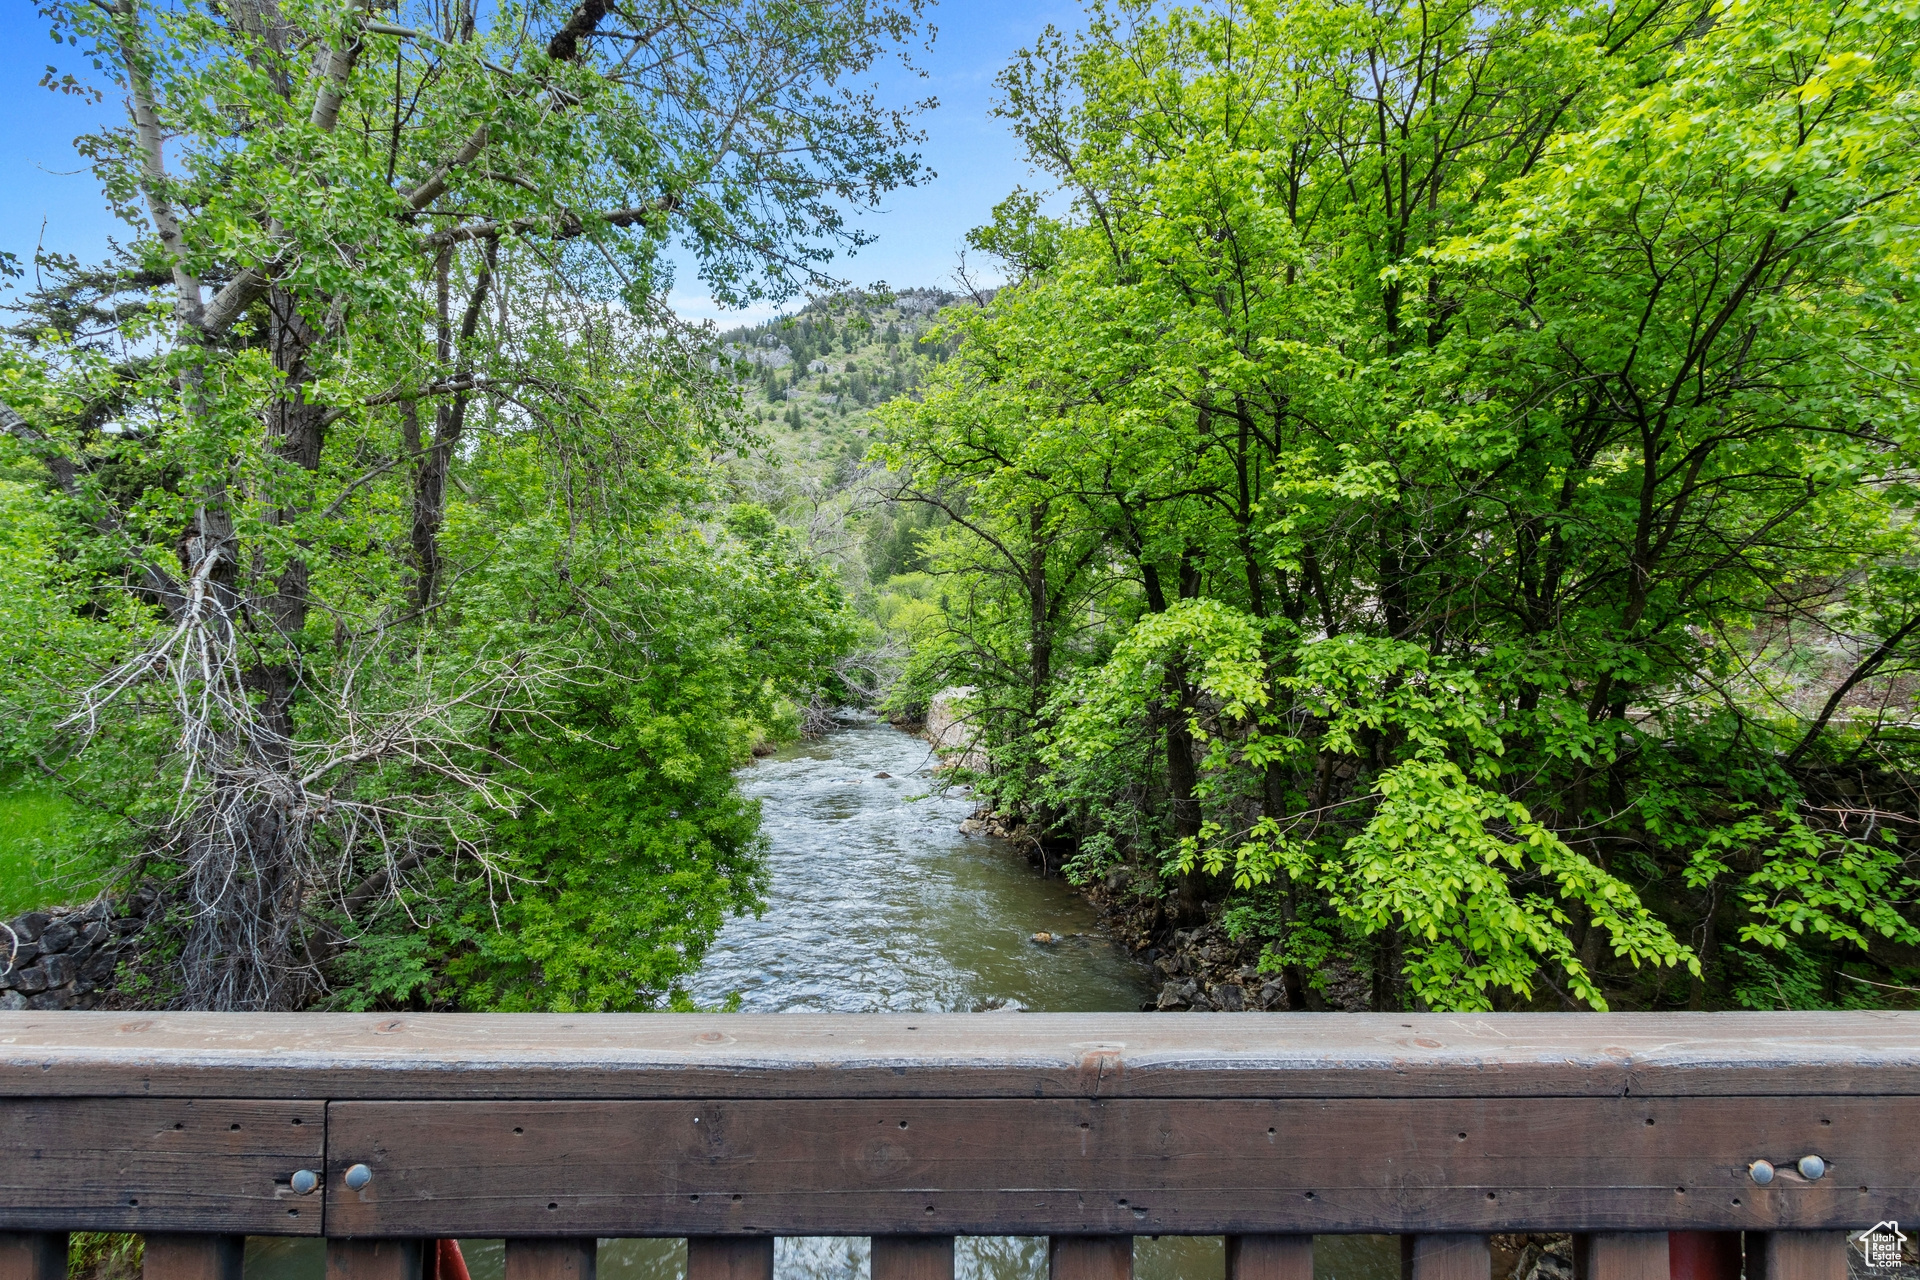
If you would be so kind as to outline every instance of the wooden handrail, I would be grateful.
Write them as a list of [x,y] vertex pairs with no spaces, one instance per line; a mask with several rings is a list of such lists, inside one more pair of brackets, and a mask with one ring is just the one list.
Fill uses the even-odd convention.
[[0,1096],[322,1097],[332,1099],[543,1097],[1247,1096],[1251,1097],[1920,1095],[1920,1013],[1522,1014],[1299,1014],[469,1015],[0,1012]]
[[765,1276],[773,1235],[875,1235],[875,1279],[951,1275],[954,1235],[1052,1235],[1055,1276],[1120,1274],[1134,1234],[1227,1235],[1233,1276],[1310,1280],[1313,1233],[1403,1233],[1411,1280],[1487,1280],[1486,1232],[1580,1232],[1583,1280],[1737,1280],[1669,1274],[1666,1232],[1747,1232],[1746,1280],[1845,1280],[1845,1232],[1914,1213],[1920,1158],[1920,1016],[1902,1014],[1480,1015],[281,1015],[0,1013],[0,1234],[0,1280],[43,1280],[54,1234],[78,1229],[164,1233],[155,1257],[167,1280],[230,1280],[234,1239],[251,1234],[327,1236],[333,1280],[410,1280],[419,1273],[418,1241],[448,1236],[510,1237],[509,1280],[590,1280],[594,1237],[689,1236],[695,1276]]

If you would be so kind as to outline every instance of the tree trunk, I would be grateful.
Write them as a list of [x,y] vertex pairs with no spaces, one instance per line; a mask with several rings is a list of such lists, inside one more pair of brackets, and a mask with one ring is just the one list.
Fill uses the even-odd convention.
[[[268,292],[269,349],[282,384],[267,412],[266,430],[269,447],[282,472],[275,479],[276,499],[267,517],[278,528],[294,523],[310,509],[313,481],[319,469],[325,433],[325,408],[306,397],[315,373],[310,362],[321,336],[301,313],[295,297],[277,286]],[[271,656],[255,664],[248,673],[248,685],[261,695],[260,714],[274,740],[269,749],[283,756],[294,738],[293,708],[301,678],[299,643],[310,613],[309,566],[304,554],[291,555],[254,613],[273,630],[261,649]]]
[[[416,459],[414,482],[411,540],[415,569],[415,604],[422,612],[432,607],[438,594],[443,568],[438,539],[445,515],[447,482],[452,456],[462,438],[469,398],[463,391],[436,406],[434,436],[423,451],[416,408],[409,404],[407,411],[410,432],[406,444]],[[457,332],[451,324],[450,305],[452,246],[442,246],[436,262],[438,332],[437,353],[439,370],[456,378],[471,372],[465,349],[474,336],[491,282],[498,249],[498,239],[489,239]]]
[[1371,1009],[1376,1012],[1398,1012],[1402,1010],[1404,985],[1402,976],[1403,940],[1397,926],[1390,925],[1377,936],[1371,986]]
[[[1263,808],[1265,815],[1279,821],[1286,817],[1286,769],[1279,761],[1273,761],[1266,766],[1263,779]],[[1280,972],[1290,1011],[1300,1011],[1324,1005],[1311,990],[1301,967],[1295,964],[1284,964]],[[1289,939],[1297,918],[1297,896],[1290,877],[1284,881],[1281,899],[1281,911],[1284,928],[1283,945]]]

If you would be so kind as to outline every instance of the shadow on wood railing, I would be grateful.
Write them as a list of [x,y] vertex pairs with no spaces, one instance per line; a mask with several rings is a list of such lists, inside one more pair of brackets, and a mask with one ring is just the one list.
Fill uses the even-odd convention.
[[1575,1232],[1578,1280],[1740,1280],[1798,1280],[1846,1280],[1847,1234],[1916,1214],[1920,1190],[1920,1015],[1194,1015],[559,1016],[0,1013],[0,1280],[51,1280],[64,1274],[65,1231],[144,1232],[147,1280],[236,1280],[246,1235],[325,1236],[329,1280],[418,1280],[422,1241],[459,1236],[506,1237],[506,1280],[592,1280],[596,1237],[688,1237],[688,1280],[766,1280],[776,1236],[872,1235],[872,1280],[951,1278],[955,1235],[1050,1235],[1053,1280],[1129,1276],[1134,1235],[1226,1235],[1228,1280],[1311,1280],[1314,1233],[1401,1233],[1407,1280],[1489,1280],[1488,1232]]

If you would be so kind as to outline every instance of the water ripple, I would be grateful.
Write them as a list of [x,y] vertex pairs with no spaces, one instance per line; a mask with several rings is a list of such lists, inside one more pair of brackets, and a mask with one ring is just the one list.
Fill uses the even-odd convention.
[[[696,1001],[716,1006],[737,992],[743,1010],[757,1012],[961,1011],[1000,1006],[1053,1011],[1133,1010],[1148,994],[1145,972],[1099,935],[1091,908],[1059,880],[1042,880],[1007,842],[958,832],[974,801],[960,791],[941,794],[926,743],[879,722],[865,720],[817,742],[789,748],[741,771],[742,790],[762,802],[771,884],[766,914],[729,922],[689,987]],[[1049,948],[1029,941],[1042,930],[1062,940]]]

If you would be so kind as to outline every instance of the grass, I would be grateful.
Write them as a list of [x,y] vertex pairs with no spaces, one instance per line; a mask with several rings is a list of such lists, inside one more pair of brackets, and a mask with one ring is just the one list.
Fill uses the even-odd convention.
[[69,803],[47,788],[16,780],[0,784],[0,920],[29,910],[86,899],[96,890],[95,877],[55,853],[55,839],[69,812]]
[[68,1269],[69,1280],[140,1280],[144,1255],[144,1237],[139,1235],[84,1232],[75,1232],[69,1238]]

